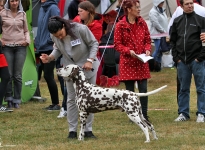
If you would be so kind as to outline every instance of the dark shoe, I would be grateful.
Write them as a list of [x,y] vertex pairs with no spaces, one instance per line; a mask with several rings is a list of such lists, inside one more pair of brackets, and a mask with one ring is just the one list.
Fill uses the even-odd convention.
[[18,108],[16,109],[20,108],[18,103],[14,103],[14,108]]
[[69,133],[68,138],[72,139],[76,139],[77,137],[77,132],[72,131],[70,132]]
[[8,102],[8,108],[12,108],[13,106],[13,102],[9,101]]
[[86,131],[88,132],[84,132],[84,137],[87,138],[96,138],[96,136],[91,132],[93,131]]
[[42,108],[46,110],[47,110],[55,106],[56,105],[49,105],[48,107]]
[[60,110],[60,106],[58,105],[54,105],[53,107],[46,109],[49,111],[55,111]]

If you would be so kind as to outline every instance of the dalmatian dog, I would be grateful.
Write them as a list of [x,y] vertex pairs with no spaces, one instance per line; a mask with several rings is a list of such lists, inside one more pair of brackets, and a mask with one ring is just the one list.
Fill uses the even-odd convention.
[[84,140],[84,133],[86,122],[87,116],[91,113],[95,113],[103,111],[116,109],[120,107],[126,112],[129,118],[141,128],[144,133],[146,137],[146,141],[144,142],[150,142],[150,139],[148,129],[152,132],[154,139],[158,139],[153,125],[144,118],[142,113],[141,104],[139,98],[139,97],[144,96],[148,96],[148,95],[156,93],[166,87],[166,85],[162,87],[147,93],[137,93],[126,90],[122,90],[111,88],[104,88],[88,83],[85,76],[83,71],[79,66],[75,65],[69,65],[65,67],[57,69],[57,74],[61,76],[66,78],[68,80],[72,80],[74,85],[75,91],[77,98],[76,97],[76,102],[79,112],[81,127],[79,136],[78,140]]

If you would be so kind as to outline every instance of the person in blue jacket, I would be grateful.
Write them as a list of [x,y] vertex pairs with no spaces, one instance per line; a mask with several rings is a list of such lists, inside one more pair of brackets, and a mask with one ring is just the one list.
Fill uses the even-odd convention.
[[[59,0],[41,0],[41,7],[39,11],[37,35],[35,39],[35,44],[36,52],[40,54],[38,55],[44,54],[48,54],[48,55],[52,52],[53,48],[53,44],[54,44],[50,36],[50,32],[48,30],[48,26],[49,18],[53,16],[60,16],[60,11],[58,7],[58,4]],[[53,61],[50,63],[45,64],[41,62],[42,69],[44,73],[44,77],[47,83],[51,98],[52,104],[44,109],[51,111],[56,110],[60,110],[59,102],[59,98],[57,85],[54,79],[54,73],[55,61]]]

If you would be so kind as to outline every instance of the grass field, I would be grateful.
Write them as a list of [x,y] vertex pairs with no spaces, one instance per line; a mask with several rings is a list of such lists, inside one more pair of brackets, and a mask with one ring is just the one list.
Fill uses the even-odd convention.
[[[17,110],[15,109],[13,113],[0,113],[0,137],[2,140],[2,145],[5,147],[0,147],[0,150],[8,150],[12,149],[17,150],[93,150],[205,150],[205,123],[196,123],[196,95],[194,82],[192,81],[191,89],[190,112],[191,119],[186,122],[174,122],[174,119],[178,116],[177,112],[176,93],[176,69],[165,68],[160,72],[152,72],[152,78],[148,80],[148,92],[164,85],[168,85],[168,87],[156,94],[149,96],[149,109],[148,114],[154,126],[159,140],[153,140],[149,143],[144,143],[145,139],[145,135],[137,125],[130,123],[128,118],[125,113],[120,111],[121,110],[108,111],[96,114],[93,126],[93,132],[99,138],[95,139],[86,139],[85,141],[71,140],[67,139],[68,131],[68,126],[66,118],[57,119],[58,112],[48,112],[41,109],[51,104],[48,91],[45,81],[42,79],[40,83],[41,94],[48,99],[46,102],[42,103],[30,101],[21,105],[21,108]],[[124,89],[124,84],[121,84],[118,88]],[[62,96],[59,89],[60,100],[62,100]],[[152,134],[150,134],[151,140],[152,138]],[[12,147],[8,145],[16,145]]]

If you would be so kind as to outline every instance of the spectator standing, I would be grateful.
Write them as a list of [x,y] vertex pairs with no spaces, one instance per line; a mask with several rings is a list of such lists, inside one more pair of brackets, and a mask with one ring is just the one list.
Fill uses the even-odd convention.
[[78,22],[88,26],[88,27],[91,31],[99,43],[101,36],[102,38],[102,27],[103,19],[102,15],[95,13],[95,9],[94,5],[91,2],[87,1],[83,1],[85,2],[81,2],[78,6],[78,14],[80,14],[76,16],[73,20],[74,22]]
[[[151,24],[150,27],[150,34],[153,35],[165,33],[167,33],[168,19],[164,7],[163,9],[164,1],[165,0],[153,0],[153,8],[150,10],[149,15],[149,19]],[[153,38],[155,46],[155,50],[152,55],[153,56],[155,61],[159,66],[160,70],[156,70],[156,71],[160,71],[161,69],[161,64],[162,54],[160,44],[161,37],[155,37],[157,38]]]
[[[176,18],[182,15],[183,14],[183,10],[181,6],[178,6],[174,13],[173,13],[172,17],[169,22],[168,27],[169,34],[170,34],[172,25],[175,18]],[[194,3],[194,9],[195,13],[203,17],[205,17],[205,8],[202,6],[196,3]],[[180,83],[178,79],[178,76],[177,78],[177,103],[178,101],[178,96],[180,88]],[[177,65],[175,62],[175,66]]]
[[[5,95],[8,82],[9,82],[9,76],[8,65],[5,57],[3,53],[2,52],[2,46],[0,41],[0,92],[1,90],[0,95],[0,112],[10,112],[14,110],[7,108],[2,105],[3,103],[3,99]],[[1,4],[1,0],[0,2]]]
[[[62,76],[57,75],[59,82],[60,82],[61,92],[63,96],[62,107],[61,107],[59,115],[58,114],[57,118],[62,118],[67,116],[67,91],[64,80]],[[56,61],[56,69],[63,67],[63,59],[61,55]]]
[[[119,18],[119,22],[116,25],[114,35],[114,41],[115,49],[120,52],[119,73],[119,80],[124,82],[126,87],[126,90],[135,91],[135,82],[139,83],[138,84],[138,88],[140,93],[146,93],[147,91],[147,79],[151,77],[150,74],[148,62],[144,63],[138,59],[135,55],[136,54],[140,54],[145,53],[146,55],[150,55],[151,47],[151,43],[150,34],[146,23],[142,18],[140,15],[140,2],[137,0],[127,0],[123,2],[123,7],[125,15]],[[147,119],[148,120],[147,110],[148,106],[148,97],[140,97],[140,101],[142,106],[142,112],[146,120]]]
[[124,0],[118,0],[118,3],[116,7],[115,12],[116,10],[119,15],[117,16],[119,17],[124,15],[124,12],[122,8],[121,9],[122,1]]
[[205,100],[204,102],[205,96],[205,70],[204,66],[205,60],[205,48],[202,44],[202,41],[200,39],[200,34],[202,29],[205,29],[205,19],[194,12],[194,4],[193,0],[180,0],[180,4],[183,10],[183,14],[178,17],[174,20],[170,34],[170,40],[172,47],[172,53],[174,62],[177,64],[177,69],[178,79],[180,83],[180,90],[178,96],[178,112],[179,116],[174,121],[186,121],[190,119],[189,105],[190,101],[190,87],[192,75],[194,76],[195,83],[197,92],[197,113],[196,111],[197,118],[196,122],[204,122],[205,108]]
[[[53,48],[53,44],[54,44],[50,36],[50,32],[48,30],[48,22],[50,17],[54,16],[58,16],[60,15],[60,11],[57,5],[59,0],[41,0],[41,7],[39,11],[37,35],[35,39],[35,43],[36,53],[37,51],[40,55],[43,54],[48,54],[48,55],[52,52]],[[55,79],[54,80],[54,75],[55,61],[50,62],[52,63],[45,64],[41,62],[41,66],[44,73],[44,77],[46,81],[49,91],[51,98],[52,104],[44,109],[51,111],[56,110],[60,110],[59,102],[59,98],[57,85]]]
[[[97,40],[99,42],[102,36],[103,30],[102,26],[103,20],[103,19],[102,15],[95,13],[95,9],[94,5],[90,2],[88,1],[83,1],[85,2],[81,2],[78,6],[78,14],[80,14],[73,19],[74,22],[78,22],[83,24],[87,26],[93,34]],[[102,73],[102,67],[103,63],[102,61],[99,67],[97,75],[97,79],[96,84],[100,85],[100,76]],[[98,51],[97,55],[98,59],[101,59],[101,55],[99,51]]]
[[72,0],[69,5],[68,8],[68,15],[70,20],[73,20],[78,14],[78,7],[79,3],[84,1],[86,0]]
[[6,7],[0,13],[0,14],[2,18],[3,25],[2,26],[2,36],[1,40],[3,48],[3,52],[7,60],[10,77],[9,84],[8,82],[7,89],[5,99],[8,103],[8,108],[14,107],[15,108],[19,108],[19,104],[21,103],[22,79],[22,71],[26,57],[26,47],[29,45],[30,41],[30,37],[28,29],[26,17],[26,13],[23,10],[23,8],[20,0],[7,0],[4,7]]
[[[51,34],[53,35],[52,38],[55,43],[54,50],[50,55],[44,54],[40,57],[43,62],[46,63],[50,62],[55,59],[57,59],[62,54],[64,59],[63,63],[63,67],[70,64],[75,64],[83,68],[84,68],[84,72],[87,79],[89,83],[96,84],[96,75],[99,64],[99,62],[96,56],[99,44],[87,26],[77,23],[73,23],[57,16],[51,18],[48,25],[48,28]],[[68,94],[67,105],[67,112],[68,112],[67,116],[69,127],[69,133],[68,138],[77,138],[77,134],[78,120],[79,113],[75,101],[76,96],[72,81],[66,81],[66,85]],[[92,124],[94,116],[91,112],[87,119],[85,130],[85,137],[91,138],[95,138],[92,132]],[[91,71],[92,67],[95,70]],[[78,43],[73,45],[72,43]]]
[[[2,51],[2,44],[0,41],[0,92],[1,90],[0,95],[0,112],[11,112],[14,110],[5,107],[1,104],[3,104],[3,99],[5,95],[8,82],[9,82],[9,76],[8,65],[5,57]],[[4,0],[0,0],[0,10],[1,12],[4,8]],[[0,26],[1,30],[2,28],[2,23]],[[2,31],[1,32],[2,34]]]

